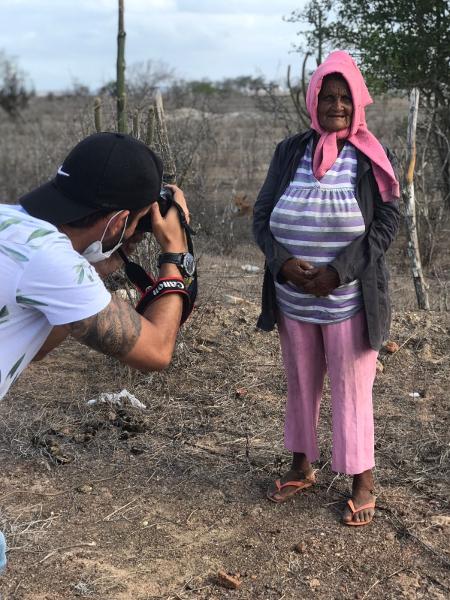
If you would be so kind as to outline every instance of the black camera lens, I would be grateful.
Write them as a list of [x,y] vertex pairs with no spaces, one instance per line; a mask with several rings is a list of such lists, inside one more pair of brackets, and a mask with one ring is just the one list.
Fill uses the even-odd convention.
[[158,199],[158,203],[160,211],[162,216],[165,217],[172,204],[173,200],[173,193],[171,189],[165,187],[161,189],[160,194]]
[[152,230],[151,218],[149,213],[148,212],[145,216],[140,219],[136,227],[136,231],[144,233],[145,232],[151,232]]

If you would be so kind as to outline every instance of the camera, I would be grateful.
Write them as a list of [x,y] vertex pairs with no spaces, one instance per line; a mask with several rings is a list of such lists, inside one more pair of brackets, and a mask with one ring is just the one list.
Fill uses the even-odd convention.
[[[163,218],[165,217],[168,211],[173,204],[173,193],[171,189],[166,187],[161,188],[159,196],[157,200],[160,212]],[[152,228],[151,217],[148,212],[139,222],[136,228],[137,231],[144,232],[151,232]]]

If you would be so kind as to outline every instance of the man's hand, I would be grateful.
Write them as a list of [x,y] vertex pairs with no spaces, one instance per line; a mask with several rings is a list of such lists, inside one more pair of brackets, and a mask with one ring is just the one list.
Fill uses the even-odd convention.
[[317,297],[323,297],[327,296],[340,285],[339,275],[334,269],[330,269],[325,266],[322,266],[315,269],[313,273],[303,286],[304,291]]
[[306,284],[317,271],[317,269],[313,267],[313,265],[301,259],[291,258],[284,263],[281,268],[281,275],[288,281],[301,288]]
[[[184,230],[180,223],[178,212],[175,207],[170,208],[165,217],[161,215],[158,204],[155,202],[151,207],[150,212],[152,224],[152,231],[163,252],[178,253],[183,253],[187,251],[187,244]],[[189,213],[184,195],[181,189],[174,185],[166,185],[174,193],[174,199],[182,208],[186,218],[189,223]]]
[[[123,261],[117,252],[114,252],[111,257],[92,265],[96,270],[100,277],[104,278],[123,267]],[[137,245],[141,242],[144,237],[144,233],[140,232],[135,232],[129,239],[124,242],[121,248],[125,253],[128,256],[132,255],[136,249]]]

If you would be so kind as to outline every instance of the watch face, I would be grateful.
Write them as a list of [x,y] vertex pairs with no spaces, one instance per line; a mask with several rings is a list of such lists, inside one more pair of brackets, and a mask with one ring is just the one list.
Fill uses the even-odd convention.
[[195,260],[193,255],[189,253],[185,253],[183,257],[183,262],[182,266],[188,276],[192,276],[195,272]]

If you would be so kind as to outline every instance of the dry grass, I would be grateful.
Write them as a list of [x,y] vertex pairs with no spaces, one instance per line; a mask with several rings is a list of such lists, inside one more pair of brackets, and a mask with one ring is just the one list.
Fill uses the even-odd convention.
[[[262,264],[254,249],[244,249],[231,257],[202,255],[202,295],[195,316],[181,334],[173,365],[166,373],[142,375],[70,342],[42,363],[31,367],[1,405],[0,459],[3,473],[0,522],[11,543],[9,571],[3,583],[5,598],[29,599],[86,597],[104,599],[200,599],[227,598],[292,599],[304,594],[320,598],[444,598],[449,592],[448,499],[448,314],[397,311],[392,335],[401,347],[397,354],[380,356],[386,369],[376,382],[378,516],[372,527],[356,532],[343,528],[338,519],[349,488],[349,480],[330,471],[330,414],[326,395],[319,433],[322,451],[318,486],[284,506],[271,506],[264,499],[267,483],[289,465],[282,441],[283,403],[286,391],[276,335],[254,331],[261,274],[245,274],[240,267],[241,263]],[[102,405],[86,406],[86,401],[105,391],[118,391],[125,387],[147,405],[146,411]],[[217,585],[217,570],[240,573],[243,584],[238,592],[229,592]],[[224,293],[242,297],[241,305],[222,305]],[[298,542],[305,543],[300,553],[292,551]],[[421,399],[408,396],[419,390]]]
[[[195,150],[194,158],[180,152],[180,168],[192,158],[185,182],[197,228],[201,278],[200,305],[180,336],[173,364],[167,372],[143,375],[69,341],[44,361],[30,367],[0,406],[0,471],[3,475],[0,496],[0,528],[5,531],[10,547],[8,572],[0,584],[2,600],[56,600],[81,597],[117,600],[210,600],[223,598],[291,600],[304,596],[328,599],[401,598],[441,600],[449,595],[449,457],[448,418],[449,342],[447,245],[437,235],[430,280],[431,313],[416,313],[414,292],[401,239],[390,252],[395,313],[392,336],[400,345],[399,353],[380,356],[386,370],[376,379],[375,401],[378,502],[377,518],[371,527],[356,531],[341,526],[340,514],[349,490],[349,479],[330,472],[330,409],[326,392],[319,433],[322,452],[318,485],[283,506],[272,506],[264,499],[268,483],[290,463],[283,446],[282,427],[286,389],[276,333],[264,334],[255,330],[262,275],[242,271],[241,264],[263,265],[257,249],[241,244],[250,237],[249,219],[231,220],[229,206],[233,192],[243,191],[253,198],[263,178],[274,144],[284,134],[267,119],[245,106],[247,114],[220,116],[200,113],[200,130],[190,113],[174,119],[170,125],[183,146]],[[11,200],[48,177],[71,145],[93,129],[87,100],[68,99],[52,102],[37,100],[18,127],[2,122],[0,195],[3,200]],[[147,406],[147,410],[85,404],[90,399],[126,388]],[[397,138],[390,111],[374,113],[377,128],[393,138],[383,140],[394,146]],[[227,591],[217,584],[218,569],[240,574],[243,583],[239,591]],[[240,304],[225,304],[226,294],[242,298]],[[139,260],[150,261],[156,252],[146,250]]]

